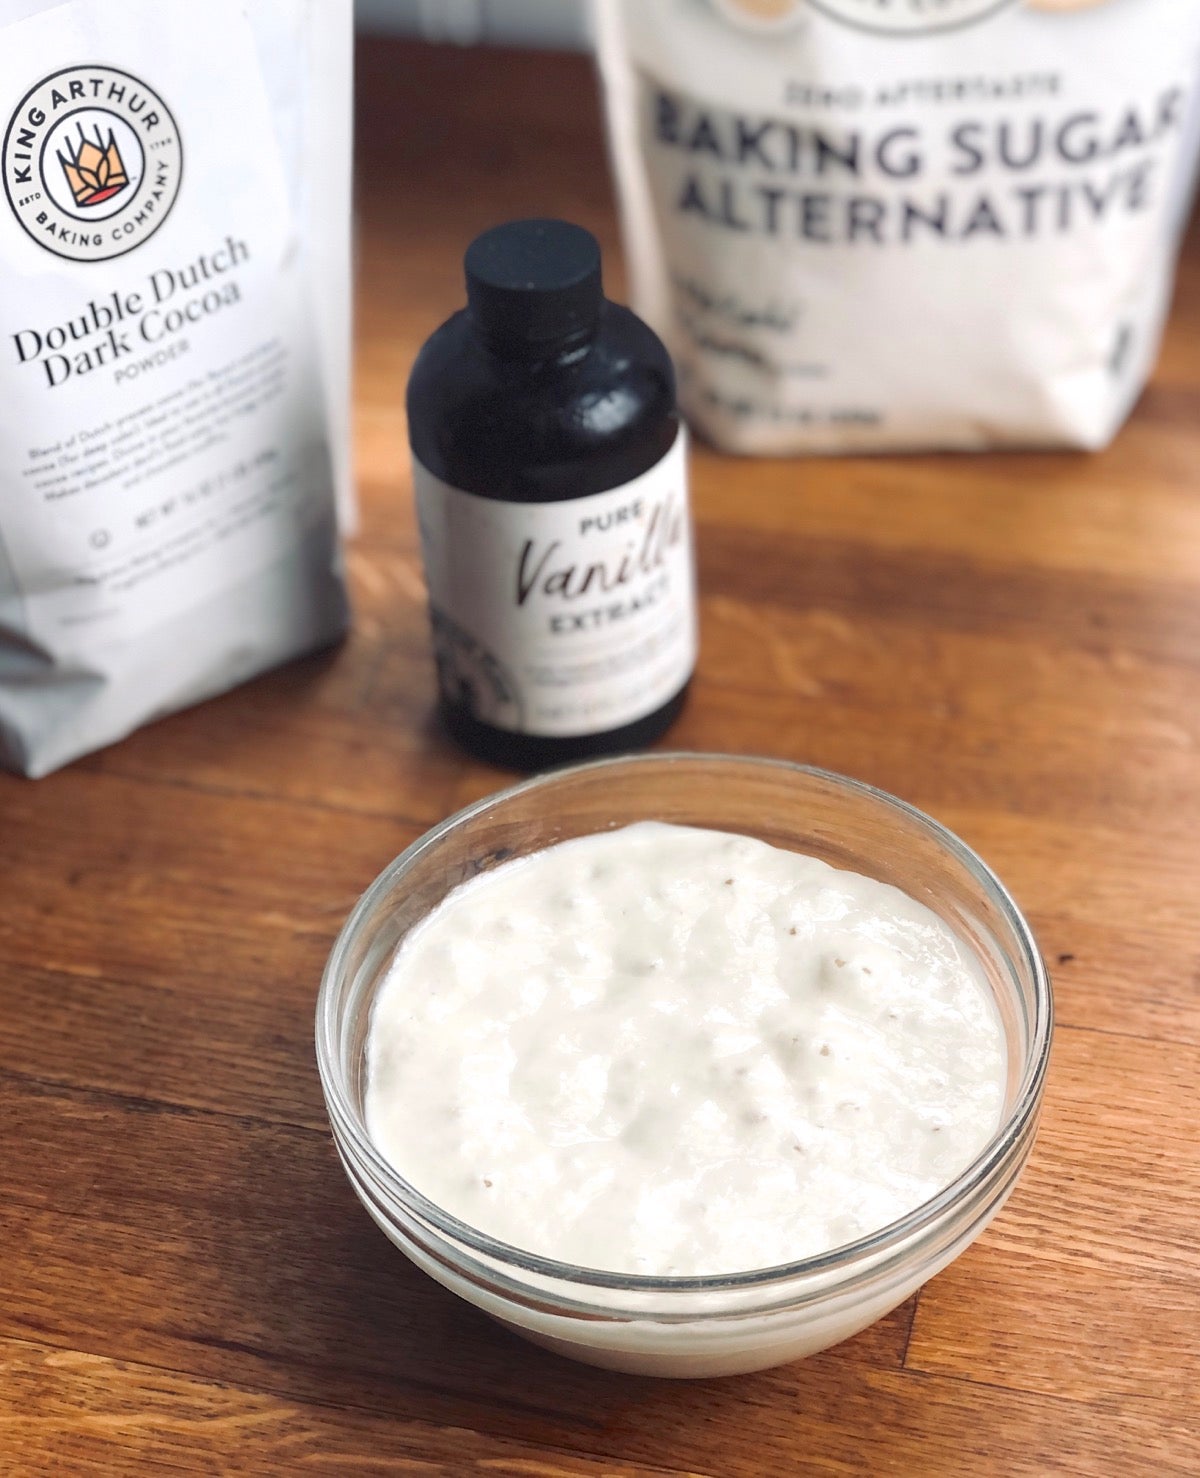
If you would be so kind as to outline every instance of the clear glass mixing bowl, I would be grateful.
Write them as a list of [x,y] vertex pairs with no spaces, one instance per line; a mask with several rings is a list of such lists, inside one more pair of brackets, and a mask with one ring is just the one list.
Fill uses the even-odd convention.
[[[819,770],[778,761],[722,755],[656,753],[604,761],[542,775],[473,804],[429,831],[386,868],[353,910],[329,957],[317,1005],[316,1054],[335,1142],[353,1188],[377,1224],[410,1259],[442,1284],[531,1340],[579,1360],[615,1369],[666,1376],[712,1376],[759,1369],[813,1353],[854,1334],[893,1308],[958,1255],[981,1233],[1009,1196],[1033,1146],[1052,1039],[1052,998],[1047,974],[1029,927],[1001,882],[964,843],[921,812],[870,786]],[[1002,1124],[977,1159],[941,1193],[895,1223],[819,1257],[733,1275],[685,1278],[633,1276],[577,1267],[506,1245],[458,1220],[422,1195],[374,1148],[364,1124],[365,1046],[374,997],[405,934],[459,884],[487,869],[563,840],[647,819],[746,833],[896,885],[938,913],[975,952],[994,993],[1007,1040],[1008,1075]]]

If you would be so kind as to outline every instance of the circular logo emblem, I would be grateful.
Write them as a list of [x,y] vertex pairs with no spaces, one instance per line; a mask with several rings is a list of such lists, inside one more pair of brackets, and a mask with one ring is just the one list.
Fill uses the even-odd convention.
[[933,32],[971,24],[1008,7],[1015,0],[809,0],[814,8],[834,18],[864,30],[888,34],[908,34]]
[[746,30],[771,33],[792,29],[803,16],[804,0],[715,0],[716,6],[726,19]]
[[174,117],[158,92],[128,73],[106,66],[75,66],[45,77],[24,96],[8,122],[0,152],[0,165],[7,202],[23,229],[42,247],[60,257],[82,262],[107,260],[136,249],[162,225],[176,200],[182,175],[182,147]]

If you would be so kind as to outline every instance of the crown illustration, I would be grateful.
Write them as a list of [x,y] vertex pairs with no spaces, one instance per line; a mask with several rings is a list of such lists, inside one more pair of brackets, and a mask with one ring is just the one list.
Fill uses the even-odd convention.
[[95,141],[85,135],[81,124],[79,124],[80,141],[72,154],[70,139],[65,144],[68,154],[58,151],[57,155],[76,204],[85,207],[95,206],[115,195],[128,186],[129,181],[113,131],[109,129],[106,143],[97,124],[95,131]]

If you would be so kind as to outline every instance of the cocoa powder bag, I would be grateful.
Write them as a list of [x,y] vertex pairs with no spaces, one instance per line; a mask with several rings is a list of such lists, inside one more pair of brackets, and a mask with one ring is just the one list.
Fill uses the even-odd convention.
[[0,695],[0,764],[39,776],[161,714],[204,698],[284,660],[337,639],[347,623],[337,506],[348,512],[349,231],[351,6],[348,0],[206,0],[202,8],[175,0],[11,0],[0,12]]

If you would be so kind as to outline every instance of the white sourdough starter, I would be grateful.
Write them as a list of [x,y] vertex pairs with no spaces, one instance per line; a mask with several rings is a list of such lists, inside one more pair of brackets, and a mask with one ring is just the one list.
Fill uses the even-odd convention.
[[884,1226],[941,1190],[981,1151],[1000,1121],[1005,1077],[1004,1037],[991,993],[973,956],[936,914],[894,887],[743,836],[647,822],[567,842],[491,871],[457,889],[404,940],[376,1002],[368,1042],[367,1125],[374,1143],[408,1181],[441,1207],[503,1242],[580,1266],[655,1275],[703,1275],[768,1267],[826,1251]]

